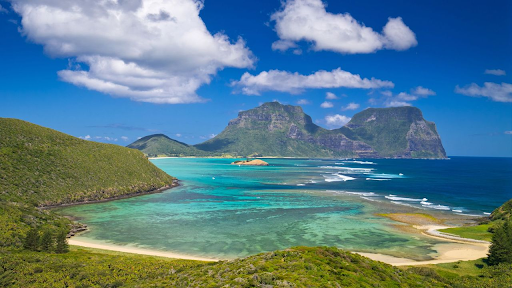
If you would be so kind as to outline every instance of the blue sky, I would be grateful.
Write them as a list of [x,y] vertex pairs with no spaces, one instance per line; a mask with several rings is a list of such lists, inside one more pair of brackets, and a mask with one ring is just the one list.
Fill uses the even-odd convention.
[[0,2],[0,116],[18,118],[80,137],[89,136],[91,140],[126,145],[145,135],[161,133],[190,144],[199,143],[220,132],[237,113],[274,100],[295,105],[299,103],[318,125],[328,128],[338,128],[356,113],[370,107],[412,105],[421,108],[426,119],[436,123],[448,156],[512,156],[512,129],[512,18],[512,4],[508,1],[322,1],[318,0],[262,1],[236,1],[228,0],[199,2],[191,0],[58,1],[44,0],[37,1],[13,0]]

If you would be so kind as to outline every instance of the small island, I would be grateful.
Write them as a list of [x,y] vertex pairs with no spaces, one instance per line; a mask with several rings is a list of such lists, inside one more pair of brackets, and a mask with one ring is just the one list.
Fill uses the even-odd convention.
[[258,159],[253,159],[255,160],[245,160],[235,161],[230,164],[235,165],[242,165],[259,166],[266,166],[270,165],[266,162]]

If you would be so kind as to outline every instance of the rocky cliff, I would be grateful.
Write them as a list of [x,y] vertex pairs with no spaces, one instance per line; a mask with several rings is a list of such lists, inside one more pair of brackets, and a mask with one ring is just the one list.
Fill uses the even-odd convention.
[[371,108],[356,114],[348,124],[340,129],[328,130],[315,125],[310,117],[304,113],[301,107],[281,104],[277,102],[269,102],[251,110],[240,112],[237,118],[230,121],[227,128],[214,138],[194,147],[210,153],[226,153],[243,156],[252,155],[302,157],[349,157],[372,158],[447,158],[434,123],[426,121],[418,108],[412,107],[383,108],[379,109]]

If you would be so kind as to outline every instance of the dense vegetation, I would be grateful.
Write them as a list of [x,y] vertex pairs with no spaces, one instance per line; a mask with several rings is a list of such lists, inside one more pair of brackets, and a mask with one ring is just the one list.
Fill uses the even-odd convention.
[[81,248],[73,248],[71,252],[66,254],[51,254],[25,251],[0,253],[0,287],[6,287],[469,287],[509,287],[512,282],[512,265],[499,265],[495,267],[489,267],[481,261],[462,262],[404,269],[395,267],[335,248],[317,247],[318,248],[296,247],[286,250],[261,254],[242,259],[212,263],[183,260],[178,260]]
[[505,219],[502,224],[495,228],[492,238],[492,244],[490,247],[488,261],[490,265],[497,265],[503,263],[507,263],[512,264],[512,226],[511,219]]
[[57,216],[50,211],[36,208],[48,206],[99,200],[140,193],[172,185],[174,178],[157,168],[139,151],[114,145],[104,144],[82,140],[53,130],[35,125],[21,120],[0,118],[0,232],[0,246],[21,246],[23,238],[30,227],[47,226],[48,229],[69,229],[70,221]]

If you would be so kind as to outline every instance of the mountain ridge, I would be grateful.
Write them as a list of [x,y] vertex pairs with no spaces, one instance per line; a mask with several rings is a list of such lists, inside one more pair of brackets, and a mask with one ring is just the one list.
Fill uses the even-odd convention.
[[[354,115],[347,125],[337,129],[329,130],[314,124],[310,116],[304,113],[300,106],[284,105],[277,102],[267,102],[258,107],[248,110],[239,112],[237,118],[230,120],[226,128],[215,137],[202,143],[190,146],[184,156],[218,156],[222,155],[241,156],[297,157],[316,158],[332,158],[339,157],[362,158],[446,158],[446,154],[434,123],[424,119],[421,110],[415,107],[369,108]],[[159,135],[149,135],[149,139]],[[128,146],[134,148],[134,142]]]

